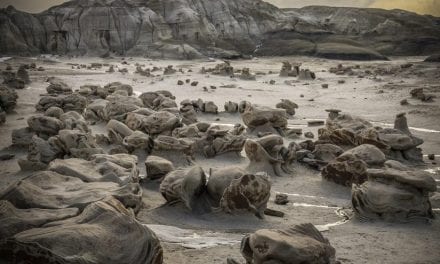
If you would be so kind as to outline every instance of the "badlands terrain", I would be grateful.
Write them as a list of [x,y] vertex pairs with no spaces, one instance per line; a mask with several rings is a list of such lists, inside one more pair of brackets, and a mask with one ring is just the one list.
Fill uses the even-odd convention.
[[[18,190],[31,181],[39,187],[33,171],[49,165],[51,171],[63,171],[62,165],[56,166],[51,155],[63,159],[86,155],[65,151],[60,154],[43,153],[48,134],[62,140],[62,133],[53,135],[51,123],[35,125],[43,114],[56,117],[58,109],[45,106],[42,99],[50,95],[53,104],[68,112],[68,104],[59,104],[56,98],[65,98],[73,93],[86,99],[86,104],[75,110],[85,116],[71,122],[65,120],[59,126],[76,130],[85,125],[95,147],[104,153],[131,153],[137,158],[137,166],[125,166],[127,158],[111,161],[131,170],[131,180],[140,184],[139,201],[135,203],[126,196],[112,194],[121,202],[114,199],[108,202],[114,209],[125,206],[130,209],[118,209],[119,214],[132,215],[143,237],[127,231],[121,241],[106,248],[101,243],[106,243],[98,231],[95,240],[83,235],[67,241],[73,245],[63,250],[63,230],[80,230],[64,216],[46,218],[62,222],[22,224],[24,218],[17,217],[21,230],[6,232],[7,220],[1,229],[12,237],[0,253],[5,263],[11,263],[11,250],[22,250],[32,263],[48,263],[48,258],[55,263],[77,263],[68,257],[70,252],[88,263],[100,263],[106,256],[96,256],[100,250],[111,256],[118,250],[133,263],[160,263],[158,253],[163,249],[163,263],[245,263],[239,246],[243,237],[260,229],[285,229],[304,223],[312,223],[327,239],[336,252],[336,258],[326,251],[326,256],[341,263],[438,263],[440,259],[440,197],[435,189],[440,181],[439,159],[440,149],[440,63],[424,62],[426,57],[390,57],[390,61],[342,61],[298,56],[262,57],[225,63],[218,59],[200,59],[188,61],[123,57],[94,58],[45,55],[33,57],[1,57],[0,68],[3,72],[16,72],[22,64],[26,66],[30,82],[21,89],[14,89],[18,96],[15,106],[4,114],[6,121],[0,128],[0,199],[10,201],[17,211],[29,208],[44,208],[48,210],[84,210],[81,216],[92,211],[93,206],[107,208],[96,200],[81,201],[81,206],[67,198],[59,198],[55,204],[48,195],[35,196],[31,189]],[[386,160],[398,160],[405,164],[401,174],[422,175],[415,182],[403,181],[400,191],[384,198],[385,209],[352,203],[352,184],[361,184],[366,179],[355,179],[362,169],[332,165],[341,152],[316,147],[325,142],[325,129],[331,133],[330,124],[339,122],[342,127],[347,114],[360,117],[372,126],[387,129],[397,126],[396,135],[407,129],[400,125],[406,115],[409,131],[405,132],[423,152],[424,156],[405,154],[398,156],[387,152]],[[197,197],[185,198],[188,190],[184,188],[177,200],[171,201],[161,176],[154,179],[145,161],[149,154],[172,160],[174,167],[200,166],[211,179],[217,170],[239,166],[251,174],[254,165],[270,177],[269,201],[262,206],[274,210],[256,218],[250,210],[233,210],[227,205],[208,212],[199,212]],[[115,109],[123,114],[110,119],[126,122],[127,112],[139,111],[145,117],[163,111],[176,114],[179,124],[172,133],[161,131],[153,133],[152,127],[139,129],[154,139],[154,148],[136,142],[131,145],[117,127],[110,126],[101,113],[88,111],[99,96],[93,95],[93,87],[103,87],[112,82],[121,82],[106,98],[126,109],[138,102],[134,99],[148,92],[168,91],[166,98],[147,112],[146,101],[130,110]],[[184,139],[203,138],[202,125],[198,134],[192,134],[190,124],[196,121],[200,124],[209,124],[224,141],[207,151],[204,147],[214,143],[209,140],[189,158],[182,143],[172,143],[168,150],[158,150],[160,135],[170,135]],[[267,135],[281,135],[281,145],[296,157],[291,161],[283,155],[281,165],[290,167],[281,173],[267,161],[267,152],[252,148],[253,144]],[[286,121],[281,130],[275,123],[280,120],[248,122],[245,114],[258,106],[275,113],[283,107],[281,121]],[[372,154],[354,161],[368,168],[368,178],[373,181],[373,175],[388,172],[383,166],[370,161],[381,154]],[[33,125],[42,141],[12,135],[14,131]],[[112,179],[94,179],[95,169],[78,174],[81,181],[109,185]],[[289,64],[300,65],[301,73],[292,70],[280,74],[280,70]],[[133,261],[138,247],[149,254],[141,261]],[[34,248],[31,241],[44,245],[50,254]],[[228,140],[241,136],[246,140],[236,146]],[[174,109],[159,108],[170,100],[176,102]],[[91,222],[112,229],[121,218],[108,227],[98,219]],[[340,145],[342,152],[354,148],[332,141],[334,146]],[[11,220],[7,210],[2,209],[0,216]],[[402,198],[398,192],[410,192],[410,198]],[[285,98],[296,104],[278,105]],[[74,215],[79,213],[63,211],[58,213]],[[103,190],[90,190],[99,196]],[[89,159],[98,162],[90,152]],[[424,194],[413,195],[413,189]],[[408,182],[418,187],[405,187]],[[185,114],[188,107],[195,112]],[[288,201],[275,203],[276,198]],[[383,212],[371,214],[375,209]],[[59,224],[66,229],[56,229]],[[405,199],[412,199],[409,205]]]

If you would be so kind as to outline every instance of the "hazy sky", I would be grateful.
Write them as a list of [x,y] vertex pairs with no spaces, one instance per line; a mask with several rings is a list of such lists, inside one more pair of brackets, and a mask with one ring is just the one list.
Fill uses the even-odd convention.
[[[440,17],[440,0],[354,0],[356,1],[348,0],[265,0],[281,7],[300,7],[308,5],[320,5],[343,6],[368,7],[376,7],[390,9],[398,8],[412,11],[424,14],[432,14]],[[65,2],[65,0],[0,0],[0,7],[5,7],[9,5],[14,5],[17,9],[35,13],[40,12],[51,6]]]

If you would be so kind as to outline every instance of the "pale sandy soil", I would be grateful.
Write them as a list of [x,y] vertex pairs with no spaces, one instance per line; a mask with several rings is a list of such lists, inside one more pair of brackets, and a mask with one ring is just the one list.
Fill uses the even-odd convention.
[[[26,151],[6,148],[11,144],[11,130],[26,126],[26,119],[35,112],[34,106],[47,87],[46,78],[50,76],[59,77],[75,89],[85,84],[97,84],[104,85],[110,82],[118,81],[132,85],[137,94],[148,91],[169,90],[175,95],[178,103],[184,99],[194,99],[213,100],[222,111],[224,102],[244,100],[273,107],[280,99],[287,98],[297,103],[299,107],[295,116],[289,120],[289,126],[303,128],[303,132],[312,131],[316,134],[318,127],[307,127],[307,119],[326,119],[325,109],[336,108],[365,118],[382,126],[392,125],[396,114],[406,112],[412,132],[426,141],[422,146],[425,154],[440,154],[440,66],[436,64],[422,63],[421,57],[395,58],[389,62],[342,62],[345,65],[361,65],[361,67],[390,67],[410,62],[415,64],[409,72],[395,76],[377,76],[382,80],[376,80],[370,77],[362,78],[355,76],[339,76],[329,73],[328,69],[341,62],[303,57],[263,58],[251,60],[233,61],[231,65],[238,69],[248,67],[254,72],[267,73],[257,77],[257,81],[243,81],[239,79],[198,73],[201,67],[213,67],[221,61],[160,61],[141,58],[127,58],[128,65],[121,65],[121,59],[79,58],[56,58],[57,63],[35,61],[37,65],[45,67],[45,72],[30,71],[32,84],[24,90],[18,90],[19,98],[15,113],[8,115],[6,124],[0,127],[0,153],[15,153],[15,160],[0,161],[0,191],[24,175],[19,169],[16,160],[26,155]],[[145,208],[139,213],[138,218],[143,223],[178,227],[184,229],[183,239],[170,239],[162,235],[165,263],[225,263],[228,256],[240,260],[239,241],[242,235],[260,228],[270,227],[281,228],[305,222],[310,222],[319,226],[336,250],[338,260],[343,263],[440,263],[440,221],[438,217],[430,223],[397,224],[378,222],[361,222],[355,219],[340,225],[335,225],[343,219],[335,211],[341,208],[350,208],[350,189],[322,180],[318,172],[297,164],[294,176],[273,178],[272,197],[268,207],[285,212],[285,218],[268,217],[264,221],[248,215],[226,215],[219,213],[200,216],[193,215],[179,205],[162,207],[164,200],[157,191],[158,183],[143,183]],[[303,63],[303,67],[317,72],[317,80],[286,85],[283,81],[297,78],[279,78],[278,73],[283,60]],[[185,73],[170,75],[154,77],[144,77],[134,73],[136,63],[161,67],[169,65],[185,69]],[[198,158],[196,162],[206,169],[245,164],[246,160],[243,152],[241,159],[234,155],[226,155],[213,159]],[[72,69],[68,63],[88,64],[92,62],[109,63],[129,70],[129,74],[105,73],[106,67],[98,70]],[[433,103],[423,103],[414,99],[408,99],[410,105],[400,106],[400,100],[411,97],[408,91],[417,86],[426,86],[426,91],[439,97]],[[239,115],[221,113],[217,115],[200,114],[199,120],[227,124],[241,123]],[[290,203],[285,206],[276,205],[272,202],[276,192],[290,193]],[[197,87],[186,84],[178,87],[177,80],[200,81]],[[6,61],[14,66],[35,59],[15,59]],[[427,161],[427,166],[419,169],[437,169],[437,165]],[[220,88],[221,85],[235,84],[238,88]],[[413,72],[424,72],[427,76],[417,77]],[[187,247],[198,247],[206,240],[205,248],[197,249]],[[433,208],[440,208],[440,201],[433,202]],[[102,130],[102,125],[92,126],[95,131]],[[329,83],[329,89],[320,88],[323,83]],[[144,160],[140,159],[139,164],[142,174]],[[276,85],[267,84],[271,80],[276,80]],[[6,62],[0,62],[0,69],[4,68]],[[209,93],[202,90],[204,86],[208,86]],[[440,177],[438,173],[432,175],[439,181]],[[346,84],[337,84],[342,78]],[[209,89],[211,85],[217,86],[215,90]],[[440,217],[440,210],[436,209],[435,213]],[[321,225],[331,225],[327,229]]]

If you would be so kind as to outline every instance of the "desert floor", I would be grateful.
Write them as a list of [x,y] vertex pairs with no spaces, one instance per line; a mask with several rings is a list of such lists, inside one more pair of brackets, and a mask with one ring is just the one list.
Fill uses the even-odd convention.
[[[206,60],[183,61],[155,60],[140,58],[124,58],[130,65],[123,65],[121,58],[104,59],[98,58],[72,58],[51,56],[44,58],[1,58],[0,69],[4,69],[7,63],[14,67],[24,63],[34,62],[44,67],[45,71],[29,71],[32,83],[23,90],[18,90],[19,98],[15,112],[7,116],[7,121],[0,129],[0,154],[15,153],[15,159],[0,162],[0,191],[27,174],[20,171],[17,160],[26,155],[26,150],[10,148],[12,130],[26,126],[26,119],[33,114],[40,95],[46,93],[47,77],[55,76],[60,78],[74,89],[86,84],[105,84],[116,81],[132,85],[137,95],[147,91],[168,90],[174,94],[178,103],[185,99],[195,99],[212,100],[222,111],[224,102],[231,101],[238,102],[244,100],[273,107],[282,99],[290,99],[299,105],[296,115],[289,119],[289,126],[300,128],[305,132],[311,131],[316,135],[319,127],[308,127],[307,120],[325,120],[327,116],[325,109],[336,108],[348,113],[361,116],[379,126],[392,126],[397,113],[406,112],[411,132],[425,141],[422,147],[424,154],[436,154],[440,160],[440,64],[424,63],[421,57],[394,58],[390,61],[374,62],[335,61],[304,57],[260,58],[230,62],[235,69],[250,68],[252,73],[265,73],[257,76],[257,81],[246,81],[234,78],[199,73],[201,68],[213,67],[222,61]],[[298,164],[293,176],[272,178],[272,198],[267,207],[286,213],[283,218],[267,216],[263,221],[251,215],[227,215],[220,213],[198,216],[192,214],[179,205],[162,206],[165,201],[158,191],[158,183],[143,182],[145,207],[137,216],[139,221],[148,225],[157,232],[162,241],[165,263],[225,263],[228,256],[242,261],[240,254],[240,242],[243,235],[261,228],[284,228],[296,224],[310,222],[318,226],[336,250],[337,259],[342,263],[440,263],[440,199],[433,199],[432,203],[437,218],[429,223],[405,223],[365,222],[355,219],[345,220],[341,212],[350,217],[351,189],[322,180],[318,172]],[[388,69],[407,63],[414,64],[408,69],[395,74],[363,77],[331,74],[328,70],[340,63],[345,66],[360,65],[361,70]],[[294,78],[279,78],[281,61],[302,62],[302,68],[308,68],[316,73],[318,79],[311,81],[298,81]],[[206,170],[247,163],[244,152],[240,158],[235,155],[223,155],[213,159],[197,158],[196,162]],[[186,72],[163,76],[161,71],[153,73],[161,76],[145,77],[135,73],[135,62],[147,67],[172,65],[177,69],[181,68]],[[218,115],[200,114],[198,120],[228,125],[242,122],[238,114],[219,113]],[[93,63],[111,64],[128,70],[128,74],[105,72],[108,67],[94,70],[86,69],[72,69],[72,65]],[[410,90],[417,87],[424,87],[426,92],[438,97],[429,103],[410,98]],[[426,159],[426,166],[419,169],[429,170],[440,186],[440,167],[433,162]],[[272,201],[277,192],[289,194],[290,203],[284,206],[277,205]],[[199,81],[198,86],[177,85],[177,80]],[[139,163],[141,174],[145,174],[144,161],[142,156]],[[104,123],[92,126],[94,131],[103,131]],[[402,105],[398,102],[407,98],[410,105]],[[325,83],[330,85],[327,90],[320,86]],[[269,84],[270,79],[277,82],[273,85]],[[286,80],[292,80],[292,84],[285,84]],[[344,79],[343,85],[337,82]],[[302,136],[297,141],[305,140]]]

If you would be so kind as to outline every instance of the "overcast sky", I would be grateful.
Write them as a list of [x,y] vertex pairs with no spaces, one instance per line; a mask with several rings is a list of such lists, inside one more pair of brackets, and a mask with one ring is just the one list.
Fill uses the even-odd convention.
[[[423,14],[432,14],[440,17],[440,0],[354,0],[356,1],[350,0],[265,0],[281,7],[302,7],[308,5],[320,5],[343,6],[368,7],[376,7],[390,9],[396,8],[409,10]],[[9,5],[14,5],[17,9],[29,12],[36,13],[45,10],[49,7],[65,2],[65,0],[0,0],[0,7],[5,7]]]

